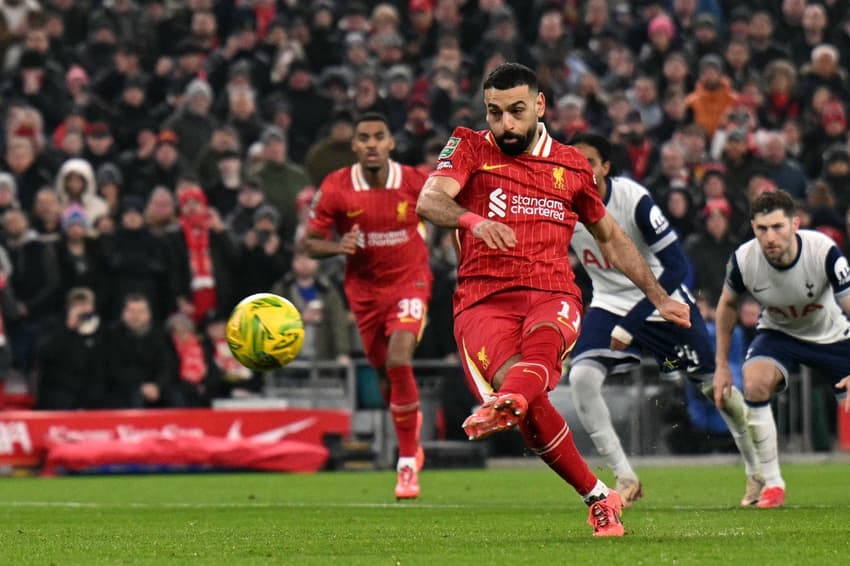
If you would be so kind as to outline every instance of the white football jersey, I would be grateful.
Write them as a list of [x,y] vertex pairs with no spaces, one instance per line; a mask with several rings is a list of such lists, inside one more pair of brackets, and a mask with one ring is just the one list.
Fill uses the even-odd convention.
[[[663,266],[655,254],[677,241],[677,235],[660,209],[643,186],[627,178],[616,177],[609,179],[609,188],[605,204],[608,212],[630,238],[656,277],[663,271]],[[583,224],[577,222],[570,246],[592,279],[593,293],[590,307],[598,307],[623,317],[640,301],[645,298],[643,292],[626,276],[606,261],[593,236]],[[672,295],[682,301],[685,289],[681,288]],[[646,320],[662,321],[656,310]]]
[[800,340],[818,343],[833,343],[850,338],[850,324],[836,300],[850,292],[850,266],[833,241],[824,234],[808,230],[799,230],[797,234],[800,251],[796,260],[789,267],[777,268],[768,262],[755,238],[739,246],[731,258],[727,270],[726,285],[737,294],[748,291],[763,307],[757,328],[778,330]]

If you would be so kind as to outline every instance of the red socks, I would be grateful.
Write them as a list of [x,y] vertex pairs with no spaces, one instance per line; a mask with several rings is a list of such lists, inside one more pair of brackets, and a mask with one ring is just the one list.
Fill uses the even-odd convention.
[[539,396],[555,387],[561,378],[561,368],[560,355],[563,345],[563,337],[557,329],[549,326],[541,326],[523,338],[520,351],[520,361],[507,371],[503,384],[499,389],[499,393],[518,393],[523,395],[530,404]]
[[571,432],[565,420],[550,402],[547,395],[541,395],[529,405],[527,416],[519,426],[527,445],[554,471],[565,480],[582,496],[591,492],[596,484],[597,479],[575,446]]
[[397,436],[399,448],[399,457],[415,457],[418,448],[417,423],[419,404],[418,390],[411,365],[387,368],[386,372],[390,389],[389,406]]

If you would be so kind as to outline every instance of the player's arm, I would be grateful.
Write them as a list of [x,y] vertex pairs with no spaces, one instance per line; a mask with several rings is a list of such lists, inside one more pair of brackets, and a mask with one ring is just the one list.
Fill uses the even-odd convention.
[[357,248],[357,241],[360,235],[360,230],[358,225],[354,225],[351,231],[344,234],[338,241],[329,239],[325,236],[316,232],[309,232],[304,240],[304,244],[305,250],[309,256],[316,259],[328,257],[340,254],[351,255],[355,253]]
[[460,183],[449,176],[432,175],[426,181],[418,198],[416,212],[419,216],[439,226],[449,228],[460,228],[470,230],[475,237],[483,240],[489,248],[506,251],[516,245],[515,234],[511,228],[501,223],[486,219],[462,207],[454,200],[461,189]]
[[850,266],[846,258],[836,246],[832,246],[828,251],[826,256],[825,267],[826,276],[830,283],[836,300],[839,304],[847,317],[850,318]]
[[715,404],[719,407],[723,407],[724,399],[730,395],[733,381],[729,363],[729,355],[733,332],[738,320],[737,304],[739,295],[746,290],[737,262],[736,254],[733,254],[729,260],[727,267],[726,281],[717,304],[715,316],[716,336],[715,361],[716,367],[714,378],[714,396]]
[[[835,387],[838,389],[844,389],[848,391],[848,394],[845,399],[844,404],[844,408],[845,412],[850,412],[850,376],[846,376],[837,383]],[[850,318],[850,294],[846,294],[838,300],[843,311],[848,318]]]
[[[613,219],[607,211],[601,219],[587,227],[594,237],[605,258],[616,268],[624,274],[639,288],[643,291],[649,301],[658,309],[659,313],[664,319],[684,328],[690,327],[690,313],[687,305],[671,298],[659,283],[631,240]],[[613,338],[626,345],[632,340],[625,332],[620,332]]]
[[[661,211],[647,194],[640,199],[634,214],[635,222],[642,235],[644,241],[662,265],[663,269],[657,279],[659,284],[668,294],[672,294],[682,283],[687,273],[687,260],[675,232]],[[637,331],[654,309],[654,305],[645,297],[633,306],[631,310],[621,319],[618,325],[632,336]]]
[[316,259],[341,254],[351,255],[356,252],[358,239],[362,236],[359,227],[356,223],[350,231],[342,235],[339,240],[334,240],[331,236],[336,225],[335,219],[336,211],[341,208],[337,201],[337,194],[331,178],[326,178],[313,199],[307,224],[306,235],[303,242],[306,253],[311,257]]
[[[826,274],[832,286],[834,295],[837,301],[845,315],[850,319],[850,267],[847,260],[836,246],[832,246],[827,254],[826,263]],[[850,392],[850,376],[846,376],[837,383],[835,387],[838,389],[844,389]],[[844,403],[844,410],[850,413],[850,394],[848,394]]]

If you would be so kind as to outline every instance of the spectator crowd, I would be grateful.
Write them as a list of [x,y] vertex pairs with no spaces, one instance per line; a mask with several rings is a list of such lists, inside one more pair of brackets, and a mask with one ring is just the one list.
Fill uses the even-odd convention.
[[[355,117],[371,110],[387,115],[396,140],[394,159],[429,171],[453,127],[486,128],[479,86],[490,69],[508,60],[535,68],[547,101],[546,125],[554,138],[566,142],[578,131],[600,132],[615,142],[614,168],[646,185],[679,233],[691,262],[688,283],[709,306],[720,296],[727,257],[749,233],[747,202],[755,194],[781,186],[798,200],[804,225],[826,232],[846,251],[849,244],[850,156],[847,131],[850,82],[842,55],[850,52],[850,13],[843,2],[798,0],[400,0],[383,2],[348,0],[0,0],[0,245],[0,365],[31,383],[39,408],[199,406],[218,396],[249,394],[262,384],[228,355],[223,323],[233,304],[250,293],[273,290],[299,304],[309,330],[303,357],[342,360],[358,348],[340,288],[340,262],[309,260],[297,244],[313,194],[328,173],[355,161],[350,145]],[[418,354],[424,358],[452,358],[450,307],[456,257],[448,233],[432,228],[429,237],[435,282],[431,322]]]

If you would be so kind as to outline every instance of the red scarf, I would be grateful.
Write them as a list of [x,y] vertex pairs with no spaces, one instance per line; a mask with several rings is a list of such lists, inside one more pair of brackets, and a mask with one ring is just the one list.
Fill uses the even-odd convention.
[[193,320],[198,323],[204,320],[207,312],[215,308],[216,304],[216,290],[209,244],[209,212],[206,208],[206,198],[203,192],[198,188],[189,188],[179,195],[181,207],[189,200],[196,200],[204,206],[195,212],[182,214],[179,219],[185,239],[189,256],[189,262],[194,309]]
[[632,166],[632,172],[636,181],[641,181],[647,173],[647,171],[651,147],[649,140],[644,139],[642,143],[638,145],[627,145],[627,150]]
[[264,38],[268,30],[269,26],[276,16],[276,8],[273,4],[269,6],[262,6],[254,7],[254,9],[256,20],[256,28],[257,34],[260,39]]
[[194,384],[199,384],[207,373],[207,369],[201,344],[197,337],[191,333],[181,337],[175,335],[172,337],[178,356],[180,364],[179,373],[181,380]]

